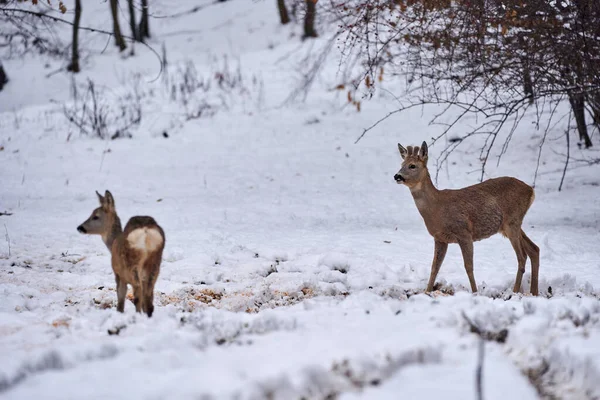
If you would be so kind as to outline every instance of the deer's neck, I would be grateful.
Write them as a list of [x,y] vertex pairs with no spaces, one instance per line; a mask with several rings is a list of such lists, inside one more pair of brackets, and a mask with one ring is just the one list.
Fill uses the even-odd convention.
[[102,238],[109,251],[113,252],[112,251],[112,247],[114,242],[122,233],[122,228],[121,223],[119,218],[116,214],[112,222],[110,230],[105,234],[102,235]]
[[436,203],[439,191],[433,184],[429,173],[427,173],[426,177],[420,182],[416,185],[410,188],[412,196],[419,211],[424,218]]

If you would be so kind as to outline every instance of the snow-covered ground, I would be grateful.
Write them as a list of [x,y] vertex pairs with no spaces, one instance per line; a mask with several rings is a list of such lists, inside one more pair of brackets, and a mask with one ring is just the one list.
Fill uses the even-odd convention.
[[[0,398],[257,399],[380,399],[419,398],[476,399],[475,377],[480,339],[471,329],[476,325],[486,338],[482,381],[485,399],[596,399],[600,397],[600,169],[573,161],[561,193],[556,190],[562,174],[563,135],[558,126],[548,138],[536,184],[536,199],[522,227],[541,250],[540,297],[529,296],[529,264],[523,285],[526,294],[512,294],[517,261],[509,242],[499,235],[475,244],[475,276],[481,293],[471,295],[458,246],[451,246],[438,278],[442,290],[424,295],[434,245],[407,189],[392,180],[401,163],[396,144],[414,145],[430,139],[440,128],[427,126],[433,110],[413,110],[386,121],[354,145],[357,135],[396,106],[394,98],[382,92],[356,112],[328,89],[335,86],[336,61],[326,68],[305,103],[278,107],[294,87],[297,63],[308,45],[300,46],[296,28],[278,27],[275,3],[230,1],[177,20],[152,19],[155,48],[166,42],[173,76],[187,59],[209,80],[227,54],[231,68],[239,64],[249,92],[226,95],[227,105],[212,117],[187,120],[175,103],[168,101],[161,78],[153,83],[158,67],[154,55],[138,46],[136,56],[121,60],[112,48],[102,51],[106,40],[83,35],[90,54],[80,80],[88,76],[114,93],[126,91],[132,72],[142,71],[146,96],[141,127],[128,139],[105,141],[79,136],[62,115],[62,104],[70,95],[70,77],[64,73],[45,79],[42,65],[33,58],[4,62],[8,72],[23,69],[0,94],[0,213],[0,220],[0,319]],[[97,205],[95,190],[112,192],[122,221],[134,215],[152,215],[166,231],[166,246],[155,296],[156,312],[151,319],[135,313],[133,303],[127,302],[124,315],[115,312],[116,296],[109,254],[99,237],[81,236],[75,229]],[[487,177],[510,175],[532,184],[541,134],[524,122],[499,166],[491,165]],[[455,153],[438,178],[439,187],[457,188],[478,182],[476,144]],[[93,26],[103,23],[105,3],[84,10],[83,24]],[[190,9],[196,2],[188,0],[162,14]],[[574,159],[600,155],[572,149]],[[442,145],[430,148],[432,168]]]

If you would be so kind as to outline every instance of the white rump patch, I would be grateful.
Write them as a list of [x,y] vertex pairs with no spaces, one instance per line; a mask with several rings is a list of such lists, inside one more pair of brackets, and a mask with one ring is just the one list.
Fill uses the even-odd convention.
[[127,240],[130,246],[136,249],[150,251],[158,250],[157,249],[162,246],[163,242],[162,236],[158,230],[154,228],[149,228],[145,227],[136,229],[129,233]]

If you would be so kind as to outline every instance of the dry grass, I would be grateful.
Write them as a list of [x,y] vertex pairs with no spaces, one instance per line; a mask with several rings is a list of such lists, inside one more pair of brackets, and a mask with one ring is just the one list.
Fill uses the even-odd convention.
[[52,322],[52,326],[55,328],[63,327],[67,327],[67,329],[70,325],[70,318],[62,318],[64,319],[59,319],[55,320]]

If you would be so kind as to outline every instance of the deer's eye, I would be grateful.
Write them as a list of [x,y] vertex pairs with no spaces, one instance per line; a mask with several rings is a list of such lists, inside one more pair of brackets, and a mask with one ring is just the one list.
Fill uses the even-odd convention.
[[98,220],[99,218],[97,215],[93,216],[92,220],[93,219],[94,220]]
[[408,168],[412,169],[416,169],[416,165],[412,164],[408,166],[410,167]]

